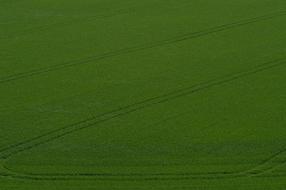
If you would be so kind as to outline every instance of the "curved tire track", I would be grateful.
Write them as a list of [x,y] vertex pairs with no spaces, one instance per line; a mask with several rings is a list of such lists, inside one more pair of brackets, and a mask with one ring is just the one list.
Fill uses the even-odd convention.
[[233,172],[222,172],[188,173],[42,173],[38,174],[32,173],[16,172],[5,167],[6,171],[5,173],[0,173],[0,177],[8,177],[17,179],[28,180],[33,180],[56,181],[67,181],[74,180],[81,181],[92,180],[121,181],[147,181],[180,180],[218,180],[238,178],[247,177],[286,177],[285,173],[280,174],[260,175],[250,175],[249,170]]

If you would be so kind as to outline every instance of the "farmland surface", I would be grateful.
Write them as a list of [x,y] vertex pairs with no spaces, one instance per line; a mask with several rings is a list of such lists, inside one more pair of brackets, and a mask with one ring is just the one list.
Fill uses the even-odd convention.
[[188,189],[193,190],[286,190],[286,0],[72,0],[0,0],[0,190],[142,190],[172,190]]

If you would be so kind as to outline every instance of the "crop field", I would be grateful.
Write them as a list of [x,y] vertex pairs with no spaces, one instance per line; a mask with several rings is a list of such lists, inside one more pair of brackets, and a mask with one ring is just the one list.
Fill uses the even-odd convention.
[[158,190],[238,190],[286,190],[286,0],[72,0],[0,0],[0,190]]

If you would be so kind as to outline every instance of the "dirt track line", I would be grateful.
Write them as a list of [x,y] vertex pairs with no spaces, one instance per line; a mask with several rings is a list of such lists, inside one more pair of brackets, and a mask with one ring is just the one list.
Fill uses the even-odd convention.
[[33,76],[51,72],[67,68],[99,61],[108,58],[126,54],[138,52],[145,50],[172,44],[188,40],[202,37],[207,35],[224,31],[238,27],[266,20],[272,19],[277,17],[286,15],[286,11],[280,11],[278,12],[257,17],[243,20],[227,24],[217,26],[196,32],[188,33],[164,40],[146,44],[127,48],[120,49],[118,50],[105,53],[98,55],[87,57],[79,60],[75,60],[42,68],[32,70],[15,74],[0,78],[0,84],[7,83],[12,81],[16,81],[22,79],[28,78]]

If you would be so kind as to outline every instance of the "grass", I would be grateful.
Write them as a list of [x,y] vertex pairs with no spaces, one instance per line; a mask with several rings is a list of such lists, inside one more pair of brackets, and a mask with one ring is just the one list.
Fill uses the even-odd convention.
[[285,177],[286,147],[285,138],[285,118],[286,104],[284,87],[286,66],[285,48],[286,12],[283,8],[286,4],[283,0],[222,0],[210,1],[164,0],[123,1],[107,0],[86,0],[82,2],[71,0],[26,0],[14,1],[0,0],[0,173],[0,190],[62,189],[212,189],[282,189],[286,186]]

